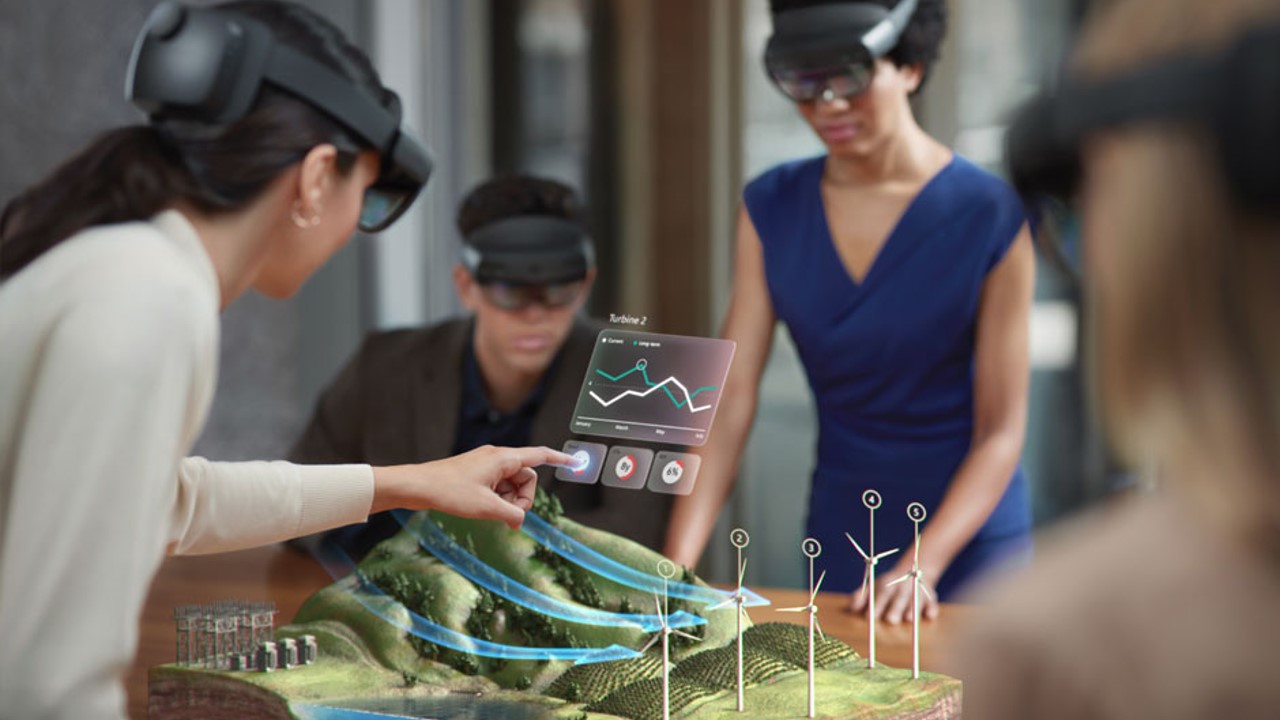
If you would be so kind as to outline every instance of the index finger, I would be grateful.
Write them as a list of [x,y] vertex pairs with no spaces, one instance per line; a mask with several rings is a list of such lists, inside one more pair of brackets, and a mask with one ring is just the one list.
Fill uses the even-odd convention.
[[524,447],[515,449],[516,458],[523,467],[536,467],[542,465],[553,465],[574,468],[578,466],[578,462],[573,456],[545,447]]

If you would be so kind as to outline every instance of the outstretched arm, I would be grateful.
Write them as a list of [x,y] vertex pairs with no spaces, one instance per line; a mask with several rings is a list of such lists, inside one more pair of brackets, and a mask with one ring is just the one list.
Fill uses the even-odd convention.
[[249,548],[366,520],[367,515],[395,508],[414,510],[434,509],[462,517],[500,520],[517,529],[531,505],[537,485],[534,467],[546,464],[574,464],[569,455],[543,447],[507,448],[487,446],[459,455],[428,463],[372,468],[366,465],[297,465],[285,462],[214,463],[200,458],[187,458],[181,465],[177,492],[170,516],[169,554],[204,554]]
[[722,337],[736,342],[735,355],[716,412],[715,426],[703,451],[700,475],[691,494],[676,498],[663,553],[676,562],[691,567],[697,564],[721,509],[733,486],[741,454],[754,419],[760,379],[770,351],[776,318],[766,284],[761,243],[748,213],[744,208],[739,211],[735,244],[733,288],[730,306],[722,330]]

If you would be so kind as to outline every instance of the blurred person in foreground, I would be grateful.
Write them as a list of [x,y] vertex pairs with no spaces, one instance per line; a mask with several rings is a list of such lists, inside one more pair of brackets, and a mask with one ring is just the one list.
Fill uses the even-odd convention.
[[[584,208],[573,189],[552,179],[523,175],[494,178],[474,188],[459,205],[456,222],[463,239],[462,261],[453,270],[455,289],[468,314],[425,327],[374,333],[322,394],[310,422],[290,453],[291,461],[313,463],[403,462],[441,458],[488,444],[520,446],[533,441],[558,449],[571,437],[570,419],[601,326],[581,314],[596,276],[593,245],[583,221]],[[571,519],[657,548],[665,531],[671,496],[603,486],[556,482],[553,493]],[[380,513],[363,522],[328,533],[357,558],[401,528],[391,513]],[[538,474],[544,489],[553,481],[550,471]]]
[[1154,486],[1054,532],[1032,570],[992,588],[993,609],[956,650],[952,671],[965,681],[965,715],[987,720],[1080,718],[1273,718],[1280,715],[1277,651],[1280,646],[1280,343],[1275,317],[1280,304],[1280,7],[1274,0],[1125,0],[1107,5],[1088,25],[1070,81],[1055,99],[1034,103],[1010,132],[1011,169],[1024,188],[1070,192],[1073,166],[1081,170],[1087,276],[1094,319],[1093,368],[1098,404],[1114,446],[1133,467],[1154,468]]

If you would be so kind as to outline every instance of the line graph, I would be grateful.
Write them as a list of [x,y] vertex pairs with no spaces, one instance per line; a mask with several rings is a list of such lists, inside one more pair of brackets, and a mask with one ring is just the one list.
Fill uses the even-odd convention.
[[726,340],[636,332],[610,329],[600,332],[571,423],[571,430],[576,433],[685,445],[703,445],[706,441],[734,351],[734,343]]
[[[646,391],[625,390],[607,401],[594,391],[590,391],[590,395],[604,407],[608,407],[627,396],[645,397],[661,388],[677,409],[683,408],[687,405],[691,413],[702,412],[711,409],[715,406],[709,403],[699,406],[693,405],[693,398],[704,392],[717,390],[715,386],[702,386],[692,392],[673,375],[656,384],[650,380],[647,373],[647,361],[641,360],[630,370],[616,376],[611,375],[599,369],[595,369],[596,373],[613,382],[618,382],[638,371],[648,388]],[[669,387],[673,383],[684,395],[684,400],[679,400]]]

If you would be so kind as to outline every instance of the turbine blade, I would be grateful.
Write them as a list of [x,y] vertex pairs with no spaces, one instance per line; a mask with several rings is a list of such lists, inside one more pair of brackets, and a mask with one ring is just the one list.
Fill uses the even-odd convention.
[[657,594],[655,592],[654,597],[657,614],[663,627],[666,627],[668,623],[667,618],[663,610],[661,602]]
[[825,642],[826,638],[822,630],[819,622],[815,613],[814,620],[814,625],[821,639]]
[[690,640],[701,642],[703,639],[693,635],[677,630],[672,630],[672,634],[677,635]]
[[740,589],[742,587],[746,569],[749,558],[743,558],[742,563],[739,569],[738,580],[738,585]]
[[739,608],[742,617],[749,623],[753,622],[752,621],[744,606]]
[[868,564],[865,570],[863,580],[859,592],[860,595],[865,595],[869,580],[872,574],[872,566]]
[[808,612],[808,605],[803,607],[785,608],[781,608],[776,611],[778,612]]
[[896,548],[891,550],[880,553],[875,556],[876,560],[882,559],[900,551],[902,548]]
[[931,599],[936,599],[934,595],[925,584],[922,580],[918,580],[917,584],[919,588],[925,595]]
[[817,594],[820,590],[822,584],[825,578],[826,571],[824,570],[821,574],[815,586],[811,592],[810,604],[813,604]]
[[705,608],[706,611],[712,611],[722,609],[737,604],[737,597],[735,596],[709,607]]
[[845,535],[849,542],[854,546],[857,551],[866,561],[871,559],[865,551],[861,547],[852,537],[849,533],[846,532]]
[[638,652],[641,654],[643,654],[647,652],[661,639],[662,635],[661,634],[657,634],[646,643]]
[[914,576],[910,573],[908,573],[888,583],[888,587],[905,581],[912,578]]

